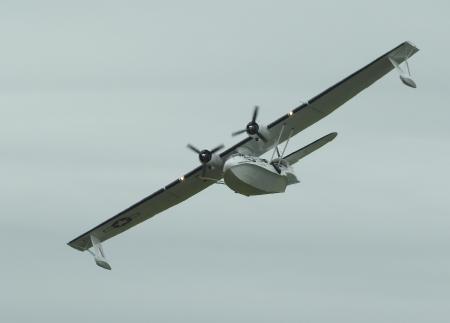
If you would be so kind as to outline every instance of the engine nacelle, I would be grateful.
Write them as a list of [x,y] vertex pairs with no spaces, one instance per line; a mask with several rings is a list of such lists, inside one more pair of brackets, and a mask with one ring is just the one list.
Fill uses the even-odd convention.
[[224,162],[222,158],[217,154],[212,154],[211,157],[210,161],[207,164],[210,169],[222,169]]
[[258,133],[250,134],[248,135],[258,141],[261,140],[261,134],[266,141],[270,141],[271,138],[270,131],[269,131],[267,126],[263,125],[258,125]]

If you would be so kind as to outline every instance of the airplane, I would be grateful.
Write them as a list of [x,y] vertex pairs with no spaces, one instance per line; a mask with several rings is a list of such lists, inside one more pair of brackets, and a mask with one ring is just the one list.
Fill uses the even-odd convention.
[[[292,166],[303,158],[334,139],[338,133],[333,132],[290,154],[285,156],[287,146],[292,137],[323,118],[394,69],[398,72],[401,80],[407,87],[416,88],[416,84],[411,75],[408,61],[419,49],[410,42],[404,42],[331,87],[272,122],[266,125],[257,122],[259,108],[255,106],[251,119],[244,129],[231,133],[235,137],[245,133],[247,137],[231,147],[219,153],[225,146],[220,145],[212,149],[199,149],[189,143],[187,147],[198,154],[199,166],[128,208],[98,225],[69,242],[68,245],[80,251],[88,251],[94,258],[95,263],[102,268],[112,270],[105,256],[102,243],[161,212],[184,201],[215,183],[225,184],[234,192],[247,196],[271,194],[285,192],[287,186],[299,183]],[[271,151],[271,158],[264,158],[260,156]],[[283,150],[277,148],[284,143]]]

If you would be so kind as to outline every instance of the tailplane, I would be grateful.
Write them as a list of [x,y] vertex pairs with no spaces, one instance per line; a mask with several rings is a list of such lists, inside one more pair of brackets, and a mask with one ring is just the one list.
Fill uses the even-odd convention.
[[295,164],[297,162],[301,159],[318,149],[325,145],[327,143],[331,141],[337,136],[337,132],[333,132],[321,138],[302,148],[298,150],[283,158],[286,161],[291,165]]

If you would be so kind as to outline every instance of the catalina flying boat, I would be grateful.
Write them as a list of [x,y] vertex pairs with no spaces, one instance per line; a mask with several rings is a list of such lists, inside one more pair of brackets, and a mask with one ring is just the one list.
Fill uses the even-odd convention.
[[[92,254],[97,265],[106,269],[111,269],[103,250],[102,243],[163,211],[184,201],[215,183],[223,183],[235,192],[247,196],[281,193],[289,186],[299,182],[292,166],[301,159],[334,139],[337,134],[333,132],[296,151],[285,155],[289,141],[292,137],[323,118],[394,69],[398,71],[401,81],[409,87],[415,88],[416,84],[411,76],[407,60],[419,50],[411,42],[404,42],[372,62],[316,96],[267,125],[258,122],[258,107],[254,108],[251,119],[244,129],[234,132],[232,136],[245,135],[247,136],[228,149],[221,145],[210,150],[206,149],[201,150],[189,144],[188,148],[197,153],[200,165],[147,197],[74,239],[67,244],[80,251],[87,251]],[[270,158],[260,157],[269,151]]]

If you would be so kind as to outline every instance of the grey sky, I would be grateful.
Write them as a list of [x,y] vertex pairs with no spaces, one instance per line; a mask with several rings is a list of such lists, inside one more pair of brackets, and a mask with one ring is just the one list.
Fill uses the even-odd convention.
[[[265,1],[225,2],[1,1],[0,6],[0,95],[1,211],[0,322],[9,322],[338,322],[448,322],[450,318],[450,262],[449,173],[450,155],[448,34],[450,30],[448,2],[372,1]],[[197,157],[185,148],[187,141],[201,147],[235,143],[229,134],[245,125],[255,104],[261,105],[261,121],[270,122],[405,40],[412,40],[421,50],[410,62],[419,89],[404,88],[394,72],[291,141],[289,152],[334,130],[340,133],[335,141],[300,162],[296,168],[302,182],[281,195],[246,198],[218,185],[104,244],[113,269],[110,273],[96,267],[90,256],[67,247],[66,242],[197,166]]]

